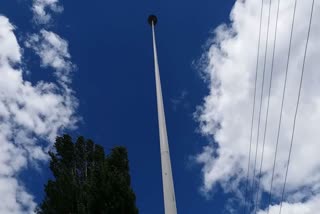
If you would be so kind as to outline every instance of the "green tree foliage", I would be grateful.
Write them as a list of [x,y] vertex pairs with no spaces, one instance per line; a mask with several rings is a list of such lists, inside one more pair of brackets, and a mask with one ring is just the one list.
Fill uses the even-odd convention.
[[35,212],[39,214],[139,214],[135,204],[135,195],[131,187],[128,156],[126,148],[122,147],[117,147],[113,148],[110,154],[106,156],[103,147],[90,140],[86,140],[80,136],[74,144],[70,136],[65,135],[57,138],[54,147],[54,151],[48,152],[51,158],[50,167],[55,179],[49,180],[45,187],[45,198]]

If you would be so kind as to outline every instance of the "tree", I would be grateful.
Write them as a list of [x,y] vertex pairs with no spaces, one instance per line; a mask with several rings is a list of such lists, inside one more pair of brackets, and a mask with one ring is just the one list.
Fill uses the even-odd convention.
[[103,147],[81,137],[80,136],[74,144],[69,134],[61,137],[57,137],[54,147],[54,151],[49,152],[50,158],[50,166],[54,179],[49,181],[45,186],[45,195],[44,199],[35,212],[41,214],[138,214],[138,210],[135,204],[136,198],[131,186],[131,181],[129,171],[129,164],[127,151],[125,147],[116,147],[112,149],[110,154],[106,156]]

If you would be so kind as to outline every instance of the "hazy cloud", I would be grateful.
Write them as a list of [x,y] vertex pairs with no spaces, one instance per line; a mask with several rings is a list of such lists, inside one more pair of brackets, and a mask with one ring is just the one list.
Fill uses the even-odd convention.
[[178,107],[182,105],[182,107],[186,108],[188,105],[187,101],[186,103],[186,98],[188,94],[189,93],[185,90],[183,90],[180,94],[180,95],[174,98],[170,99],[171,103],[172,103],[173,109],[175,112],[178,108]]

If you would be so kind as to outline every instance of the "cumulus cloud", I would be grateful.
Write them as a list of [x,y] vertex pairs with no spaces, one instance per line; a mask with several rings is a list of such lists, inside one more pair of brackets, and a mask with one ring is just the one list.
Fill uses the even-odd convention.
[[47,24],[51,22],[52,20],[52,14],[51,12],[57,13],[61,13],[63,11],[63,7],[59,4],[59,0],[33,0],[33,3],[32,10],[34,14],[34,21],[39,24]]
[[35,44],[36,52],[46,54],[45,48],[55,49],[61,57],[62,62],[55,62],[57,56],[54,54],[47,56],[46,61],[42,61],[44,66],[51,66],[57,70],[58,74],[57,82],[49,82],[41,81],[34,84],[23,79],[23,71],[20,65],[22,62],[22,51],[14,32],[14,28],[7,17],[0,16],[0,115],[0,194],[3,201],[0,204],[0,213],[10,213],[14,214],[27,213],[32,213],[36,205],[32,195],[28,193],[21,181],[17,179],[20,172],[28,166],[37,164],[38,162],[47,160],[46,152],[57,135],[65,128],[74,128],[77,120],[74,114],[77,107],[77,102],[73,95],[73,93],[65,81],[63,87],[59,87],[59,83],[65,80],[68,76],[71,64],[64,58],[70,58],[67,49],[67,44],[62,41],[59,37],[46,31],[41,31],[42,36],[48,34],[45,38],[41,38],[47,46],[41,44]]
[[[196,116],[200,123],[200,130],[205,135],[212,136],[212,142],[203,148],[203,152],[197,156],[197,161],[202,165],[203,179],[203,185],[202,190],[206,193],[210,192],[219,183],[226,191],[230,191],[230,186],[239,188],[246,178],[248,159],[253,98],[259,27],[260,9],[261,1],[250,0],[242,1],[238,0],[235,4],[230,15],[230,24],[224,24],[215,29],[213,37],[202,61],[203,72],[209,81],[209,95],[205,97],[203,105],[199,107]],[[316,1],[302,91],[294,141],[293,153],[287,183],[285,199],[289,202],[283,204],[283,213],[315,213],[315,205],[320,195],[320,156],[318,155],[320,134],[318,130],[320,119],[320,73],[318,72],[320,51],[320,10],[320,3]],[[301,71],[312,0],[298,1],[296,19],[293,35],[292,52],[289,68],[287,88],[285,100],[277,161],[275,172],[273,196],[279,196],[283,185],[292,129],[295,106],[297,100],[298,88]],[[271,179],[275,146],[286,64],[286,58],[288,53],[290,30],[294,4],[294,0],[281,0],[280,9],[272,86],[271,90],[270,105],[264,157],[261,178],[261,187],[265,192],[269,192]],[[261,122],[257,161],[259,163],[261,159],[262,138],[266,119],[266,110],[270,77],[271,54],[273,49],[277,4],[277,0],[272,0],[271,8],[270,33],[267,56],[267,63],[264,90],[262,100]],[[264,59],[269,1],[264,1],[261,43],[257,90],[257,102],[254,121],[252,157],[256,148],[258,114],[262,84],[262,71]],[[253,160],[250,165],[251,172],[253,171],[254,165]],[[276,212],[277,204],[269,210]]]

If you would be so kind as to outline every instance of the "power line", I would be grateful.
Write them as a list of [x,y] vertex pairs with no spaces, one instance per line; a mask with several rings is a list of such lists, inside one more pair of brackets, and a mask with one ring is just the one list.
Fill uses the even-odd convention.
[[[270,98],[272,85],[274,66],[275,52],[277,39],[278,23],[279,12],[280,4],[280,0],[278,0],[277,10],[276,15],[275,32],[274,37],[273,51],[272,56],[271,67],[270,78],[268,95],[267,106],[265,121],[263,141],[261,159],[259,173],[260,176],[261,175],[263,162],[264,158],[264,153],[266,138],[267,129],[268,123],[269,114]],[[261,178],[259,175],[258,179],[257,191],[256,195],[255,206],[254,211],[258,206],[258,199],[260,188],[260,184]]]
[[314,0],[313,0],[310,14],[309,24],[307,37],[304,54],[303,61],[302,70],[300,79],[298,97],[295,111],[293,127],[291,138],[291,141],[290,146],[288,160],[286,170],[284,185],[283,186],[281,199],[280,204],[280,209],[279,214],[281,214],[284,195],[287,179],[288,171],[291,158],[293,142],[295,132],[296,124],[296,120],[300,102],[301,92],[302,85],[304,74],[305,68],[305,64],[308,47],[310,35],[312,21],[314,8]]
[[253,103],[252,113],[251,128],[250,138],[249,151],[249,156],[247,172],[247,176],[245,188],[245,200],[244,209],[244,213],[246,213],[247,207],[247,197],[249,178],[250,166],[251,158],[252,140],[253,128],[254,118],[255,108],[256,96],[257,80],[257,76],[259,64],[260,46],[261,36],[262,18],[263,6],[264,0],[262,0],[261,3],[260,19],[259,30],[258,46],[257,55],[256,67],[255,80],[254,94]]
[[[295,0],[293,15],[292,22],[290,37],[288,54],[287,61],[285,76],[283,91],[282,98],[281,106],[280,115],[278,126],[277,138],[276,143],[275,154],[274,158],[272,174],[271,183],[270,187],[268,204],[272,203],[271,202],[272,194],[273,183],[275,168],[278,150],[279,140],[280,133],[282,120],[283,111],[284,101],[286,89],[287,81],[288,71],[291,55],[292,40],[293,34],[293,29],[295,21],[296,9],[297,4],[297,0]],[[267,214],[269,214],[269,205],[267,209]]]
[[[257,133],[256,143],[256,147],[255,156],[253,173],[252,182],[252,187],[254,193],[254,186],[255,174],[256,170],[257,158],[259,143],[260,128],[261,118],[261,113],[263,102],[263,96],[265,80],[266,66],[268,50],[269,36],[270,23],[271,9],[271,0],[269,0],[269,9],[268,13],[267,30],[267,35],[265,45],[264,61],[262,77],[262,82],[260,98],[260,103],[258,120]],[[255,211],[255,203],[254,206],[254,210],[252,211]]]

